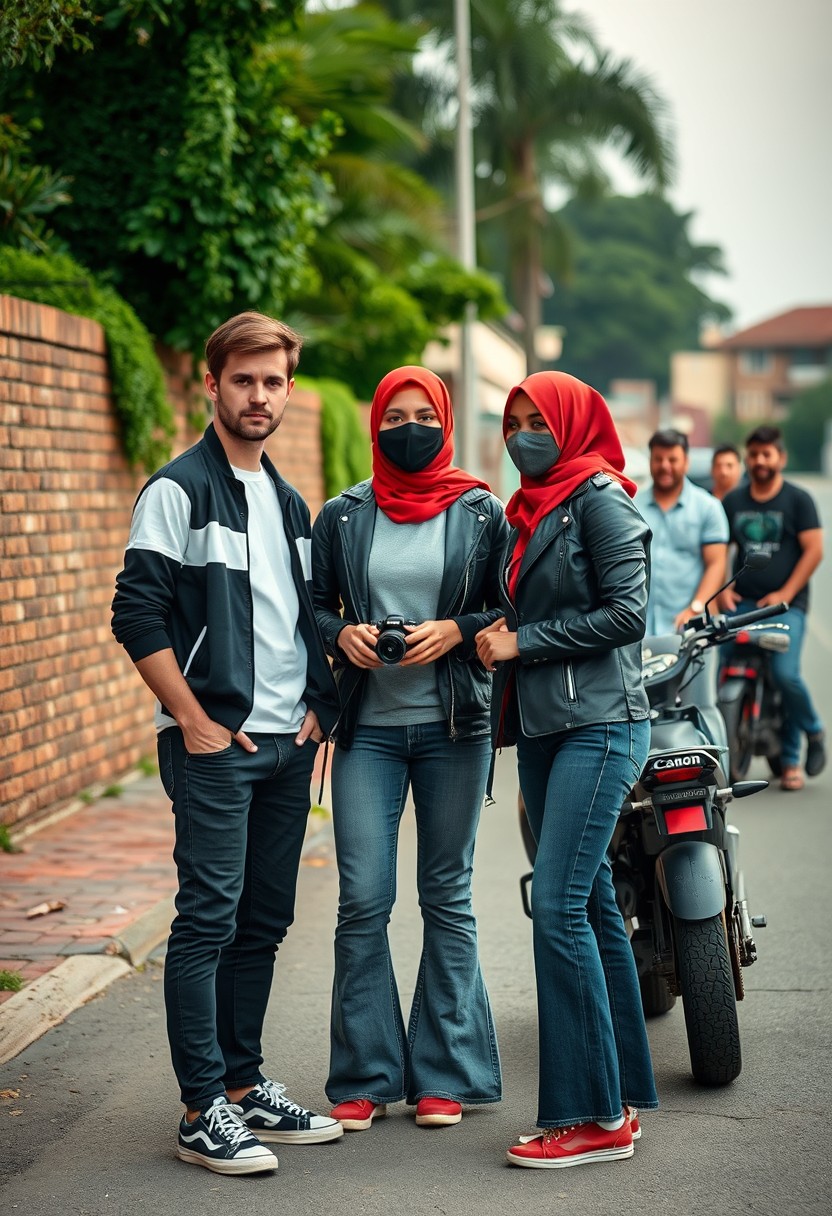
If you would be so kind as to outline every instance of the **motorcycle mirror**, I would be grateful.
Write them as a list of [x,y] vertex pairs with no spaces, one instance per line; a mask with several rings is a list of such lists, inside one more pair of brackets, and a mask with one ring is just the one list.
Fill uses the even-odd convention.
[[734,798],[742,798],[750,796],[763,791],[764,789],[768,788],[769,782],[765,780],[751,780],[749,781],[742,781],[733,783],[731,787],[731,791]]
[[731,578],[712,595],[706,603],[704,615],[707,621],[711,618],[710,606],[724,590],[733,584],[738,576],[747,570],[759,570],[768,565],[771,560],[771,554],[757,551],[747,554],[741,567],[732,574]]

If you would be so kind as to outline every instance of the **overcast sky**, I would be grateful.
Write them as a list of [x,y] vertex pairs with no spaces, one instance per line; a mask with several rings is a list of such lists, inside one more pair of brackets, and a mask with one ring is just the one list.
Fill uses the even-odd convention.
[[[677,208],[697,213],[691,230],[697,240],[722,246],[730,277],[709,279],[706,287],[735,310],[734,329],[800,304],[832,303],[832,0],[628,0],[574,0],[570,6],[590,19],[602,44],[618,56],[630,58],[649,75],[672,109],[679,171],[669,198]],[[631,192],[634,181],[622,172],[619,187]]]

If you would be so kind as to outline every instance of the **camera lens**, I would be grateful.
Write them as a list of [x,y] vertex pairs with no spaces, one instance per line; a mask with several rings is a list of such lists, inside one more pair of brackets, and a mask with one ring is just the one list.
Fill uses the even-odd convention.
[[380,633],[376,645],[377,655],[381,662],[387,665],[396,665],[404,658],[407,651],[406,636],[400,629],[388,627]]

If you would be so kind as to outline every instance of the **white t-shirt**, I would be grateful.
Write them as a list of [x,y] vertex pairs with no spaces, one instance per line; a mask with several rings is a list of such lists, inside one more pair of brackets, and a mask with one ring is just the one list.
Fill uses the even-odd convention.
[[253,472],[232,467],[233,474],[244,484],[248,508],[249,573],[253,607],[254,668],[255,677],[253,708],[242,727],[245,732],[292,733],[300,729],[306,710],[303,698],[307,676],[307,650],[298,628],[299,602],[291,567],[289,546],[277,491],[269,475],[263,470]]

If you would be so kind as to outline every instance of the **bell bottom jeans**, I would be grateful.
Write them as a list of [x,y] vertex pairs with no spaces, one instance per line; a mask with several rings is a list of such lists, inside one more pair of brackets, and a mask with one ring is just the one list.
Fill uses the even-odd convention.
[[[781,692],[784,715],[781,745],[781,760],[783,767],[801,765],[802,735],[823,731],[823,724],[817,713],[808,689],[801,675],[800,664],[806,625],[806,613],[802,609],[789,607],[786,612],[763,621],[761,625],[782,623],[789,626],[789,649],[784,653],[769,653],[770,668],[773,681]],[[756,600],[744,599],[737,604],[736,613],[743,613],[757,609]]]
[[[332,1005],[330,1070],[325,1092],[333,1103],[366,1098],[376,1104],[434,1096],[471,1104],[494,1102],[501,1097],[500,1065],[491,1010],[478,959],[476,923],[472,911],[470,892],[475,838],[490,761],[490,740],[486,737],[451,742],[446,721],[408,726],[358,726],[351,749],[336,749],[332,774],[333,816],[340,884]],[[423,946],[406,1036],[388,942],[388,926],[396,894],[396,859],[399,828],[409,787],[412,791],[417,829],[417,885],[423,925]]]
[[178,872],[177,915],[171,927],[164,974],[167,1027],[174,1070],[181,1087],[181,1099],[191,1110],[201,1109],[226,1089],[253,1085],[262,1079],[261,1033],[273,977],[276,950],[293,919],[297,875],[310,801],[310,780],[318,745],[310,740],[299,748],[292,735],[251,734],[259,750],[251,754],[234,742],[220,753],[188,755],[178,726],[161,732],[158,742],[161,779],[173,804],[176,832],[174,856]]
[[591,725],[536,738],[518,738],[519,779],[530,825],[538,845],[532,888],[533,934],[539,1017],[539,1084],[538,1127],[553,1127],[618,1118],[624,1105],[651,1110],[658,1105],[634,959],[614,893],[607,851],[621,806],[646,761],[649,745],[648,721]]

